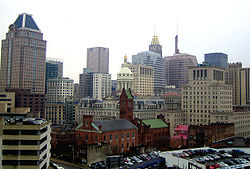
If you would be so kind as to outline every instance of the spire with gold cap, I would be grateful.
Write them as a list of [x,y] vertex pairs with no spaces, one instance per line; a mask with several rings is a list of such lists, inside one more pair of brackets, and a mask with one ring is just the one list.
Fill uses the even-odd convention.
[[151,44],[149,46],[149,51],[150,51],[160,54],[162,57],[162,47],[159,42],[158,36],[154,35],[152,39]]
[[158,38],[159,37],[154,35],[151,42],[151,45],[160,45]]

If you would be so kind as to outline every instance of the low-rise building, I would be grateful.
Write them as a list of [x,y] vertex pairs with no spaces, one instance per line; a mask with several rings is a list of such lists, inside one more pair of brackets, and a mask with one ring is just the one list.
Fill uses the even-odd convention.
[[37,169],[48,168],[50,160],[50,122],[40,119],[35,119],[25,118],[23,119],[13,118],[13,114],[11,115],[6,115],[0,118],[0,141],[1,145],[0,158],[0,168],[6,169],[9,168]]
[[105,120],[98,120],[94,121],[92,116],[87,116],[85,115],[81,124],[79,124],[76,128],[76,138],[75,138],[77,146],[79,147],[83,145],[92,145],[97,144],[99,145],[103,143],[109,143],[111,146],[111,154],[117,154],[127,152],[132,147],[134,147],[138,145],[138,132],[137,127],[127,120],[123,119]]
[[171,137],[170,146],[172,149],[183,148],[191,148],[207,146],[217,141],[225,139],[234,137],[234,124],[230,123],[231,124],[219,123],[213,123],[209,125],[178,125],[176,129],[175,130],[174,136]]

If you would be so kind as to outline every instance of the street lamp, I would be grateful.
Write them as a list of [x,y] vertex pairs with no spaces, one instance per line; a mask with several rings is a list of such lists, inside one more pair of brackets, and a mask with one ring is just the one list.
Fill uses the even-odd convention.
[[72,147],[73,157],[73,165],[74,163],[74,146],[70,145],[68,146],[71,147]]

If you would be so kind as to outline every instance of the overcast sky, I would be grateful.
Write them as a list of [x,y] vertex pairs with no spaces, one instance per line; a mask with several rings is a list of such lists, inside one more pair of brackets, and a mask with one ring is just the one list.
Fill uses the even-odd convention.
[[178,21],[179,43],[180,52],[195,55],[199,63],[203,62],[205,53],[218,52],[227,53],[229,62],[242,62],[244,67],[250,67],[250,0],[155,0],[128,0],[124,1],[116,0],[39,0],[0,0],[0,39],[5,39],[5,35],[8,31],[9,25],[13,23],[20,13],[28,13],[33,15],[33,18],[42,32],[47,43],[47,57],[57,58],[63,60],[64,64],[64,76],[72,78],[75,82],[79,82],[79,75],[86,66],[86,62],[87,48],[100,46],[109,48],[110,52],[110,63],[109,71],[112,75],[112,79],[116,79],[116,75],[119,71],[123,61],[123,57],[126,53],[130,62],[133,54],[147,50],[153,36],[155,26],[155,33],[158,37],[163,49],[163,57],[173,55],[174,51],[174,38],[177,32],[177,19]]

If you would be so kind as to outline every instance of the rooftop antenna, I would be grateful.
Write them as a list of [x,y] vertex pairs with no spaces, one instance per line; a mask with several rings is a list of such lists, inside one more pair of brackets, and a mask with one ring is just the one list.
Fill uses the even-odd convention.
[[179,53],[178,44],[178,17],[177,19],[177,33],[175,37],[175,54],[178,54]]
[[154,26],[154,37],[155,35],[155,24]]

